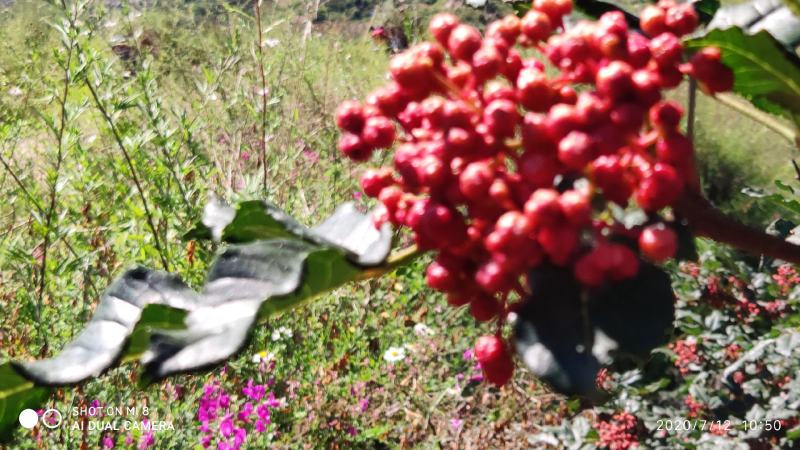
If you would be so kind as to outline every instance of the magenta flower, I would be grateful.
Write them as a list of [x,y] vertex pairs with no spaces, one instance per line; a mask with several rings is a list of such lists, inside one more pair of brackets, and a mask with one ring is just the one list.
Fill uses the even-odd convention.
[[251,402],[247,402],[243,404],[237,416],[239,420],[249,423],[250,421],[250,417],[254,410],[253,404]]
[[462,356],[464,360],[468,361],[472,360],[474,356],[473,351],[470,347],[469,349],[468,349],[464,351]]
[[241,428],[236,428],[234,432],[234,447],[238,448],[242,446],[246,439],[247,433],[245,429]]
[[233,423],[230,415],[227,415],[221,420],[219,429],[222,436],[226,438],[231,436],[233,433]]
[[264,396],[266,392],[266,387],[263,385],[254,385],[252,379],[249,379],[247,385],[242,391],[244,395],[253,400],[257,401],[261,400]]
[[148,449],[153,446],[154,442],[154,434],[151,430],[141,436],[138,446],[138,450],[144,450]]
[[463,420],[459,418],[453,418],[450,420],[450,424],[454,431],[458,431],[461,427],[463,423]]
[[369,399],[370,398],[366,397],[359,401],[359,408],[362,413],[367,411],[369,407]]
[[110,434],[105,434],[102,439],[102,448],[106,449],[110,449],[114,448],[115,444],[113,439]]

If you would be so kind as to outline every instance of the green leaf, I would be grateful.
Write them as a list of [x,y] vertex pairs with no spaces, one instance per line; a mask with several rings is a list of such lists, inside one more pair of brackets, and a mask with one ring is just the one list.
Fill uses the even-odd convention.
[[265,202],[244,202],[226,223],[210,223],[223,235],[248,239],[259,236],[263,239],[228,247],[217,256],[201,292],[192,291],[176,276],[168,273],[137,268],[127,271],[104,292],[93,317],[82,332],[57,355],[45,360],[8,364],[7,373],[0,372],[0,433],[5,434],[16,419],[17,407],[5,407],[5,397],[22,398],[27,405],[43,396],[41,387],[74,384],[99,375],[119,359],[128,360],[141,356],[149,378],[160,377],[176,372],[194,370],[223,361],[243,348],[256,321],[298,305],[347,282],[357,280],[394,267],[385,263],[391,245],[391,231],[386,225],[380,230],[375,229],[369,216],[357,212],[352,205],[343,205],[329,218],[315,228],[306,228]]
[[760,31],[754,34],[748,34],[740,28],[734,27],[726,29],[713,29],[703,36],[691,39],[686,42],[686,47],[691,50],[697,50],[703,47],[714,46],[721,49],[723,62],[734,71],[734,91],[750,100],[754,105],[768,112],[790,115],[800,112],[800,67],[795,58],[791,58],[776,40],[767,31]]
[[20,412],[25,409],[39,409],[50,394],[50,389],[45,387],[36,387],[33,382],[22,376],[9,362],[0,364],[0,408],[0,442],[8,440],[12,432],[18,425],[18,417]]
[[139,359],[149,347],[151,334],[154,329],[176,330],[185,328],[185,319],[189,311],[160,304],[150,304],[143,309],[141,317],[131,333],[129,340],[123,352],[123,361],[131,361]]

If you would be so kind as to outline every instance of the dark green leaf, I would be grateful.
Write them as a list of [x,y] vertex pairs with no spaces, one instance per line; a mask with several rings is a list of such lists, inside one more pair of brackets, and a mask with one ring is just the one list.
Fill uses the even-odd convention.
[[531,9],[532,5],[532,1],[518,1],[511,3],[511,5],[514,11],[515,15],[522,17]]
[[674,300],[669,277],[664,271],[650,264],[642,263],[636,278],[610,284],[595,291],[581,291],[570,270],[550,267],[536,270],[530,274],[530,282],[534,297],[528,300],[520,312],[515,331],[516,348],[522,359],[534,374],[550,384],[560,392],[595,399],[602,397],[595,385],[596,376],[601,364],[609,364],[620,355],[644,358],[655,348],[666,343],[674,318]]
[[[669,275],[659,268],[650,264],[642,263],[636,277],[611,284],[592,294],[589,306],[589,316],[597,333],[601,332],[614,342],[613,352],[626,354],[642,358],[647,357],[653,349],[666,343],[674,320],[674,296]],[[596,356],[602,360],[606,357],[595,352]]]
[[719,0],[700,0],[696,2],[695,1],[694,6],[700,17],[702,23],[709,23],[713,18],[717,12],[721,5]]
[[10,364],[7,362],[0,365],[0,411],[0,442],[7,440],[10,436],[12,431],[16,428],[19,414],[23,409],[39,409],[50,393],[50,389],[45,387],[37,387],[30,381],[24,377]]

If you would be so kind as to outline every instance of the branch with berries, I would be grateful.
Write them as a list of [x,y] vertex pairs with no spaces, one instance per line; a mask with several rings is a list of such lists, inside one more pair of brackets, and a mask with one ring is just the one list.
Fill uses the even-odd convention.
[[[685,219],[695,233],[750,251],[800,263],[800,248],[744,226],[722,215],[701,195],[693,141],[679,130],[684,111],[678,103],[664,98],[664,92],[677,87],[689,75],[709,95],[732,90],[735,72],[722,63],[722,51],[716,47],[701,48],[686,60],[682,38],[697,29],[700,20],[692,5],[664,0],[641,11],[640,31],[630,29],[623,12],[607,12],[596,21],[583,21],[565,29],[563,18],[573,10],[571,0],[536,0],[524,17],[509,16],[490,24],[484,34],[450,14],[435,15],[428,28],[434,41],[421,43],[394,57],[388,66],[392,82],[369,95],[364,102],[346,101],[337,109],[336,122],[343,131],[338,148],[353,161],[367,162],[377,150],[394,152],[392,166],[366,169],[360,182],[365,193],[383,205],[373,220],[410,229],[418,249],[436,252],[426,272],[430,287],[446,293],[448,303],[456,307],[467,305],[477,321],[497,323],[497,334],[480,338],[475,351],[489,381],[501,386],[509,380],[514,369],[502,327],[509,313],[546,300],[538,297],[533,272],[551,267],[571,271],[573,280],[585,294],[638,276],[640,267],[673,259],[678,249],[677,218]],[[622,209],[643,211],[647,220],[632,226],[618,220],[613,211]]]

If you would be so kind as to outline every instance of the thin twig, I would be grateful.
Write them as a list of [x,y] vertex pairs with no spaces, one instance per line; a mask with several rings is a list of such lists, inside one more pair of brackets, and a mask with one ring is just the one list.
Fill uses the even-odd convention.
[[101,113],[127,163],[131,176],[143,205],[147,221],[153,235],[155,245],[158,252],[164,269],[168,271],[170,270],[168,261],[161,243],[145,193],[134,165],[129,153],[123,142],[120,134],[116,126],[99,97],[89,77],[85,77],[85,83],[98,109]]
[[267,192],[268,170],[266,156],[266,138],[267,116],[267,83],[264,69],[263,48],[264,44],[263,39],[263,32],[261,16],[261,0],[254,0],[254,5],[258,35],[257,51],[258,55],[258,66],[261,83],[261,89],[259,93],[261,97],[261,128],[260,145],[261,157],[263,168],[263,193],[266,197]]
[[722,103],[741,113],[746,115],[766,126],[790,141],[793,145],[800,146],[796,132],[767,113],[761,111],[730,94],[724,93],[718,93],[714,97]]
[[[49,250],[52,221],[57,205],[57,200],[58,186],[65,149],[64,135],[67,124],[67,103],[71,82],[72,84],[71,69],[71,63],[74,51],[74,39],[70,37],[64,71],[64,85],[63,94],[60,100],[60,119],[59,128],[55,130],[57,147],[57,156],[54,177],[50,191],[49,204],[45,219],[44,240],[42,250],[42,256],[37,299],[37,319],[41,320],[41,310],[43,306],[43,298],[46,292],[48,251]],[[70,17],[70,24],[74,23],[75,17]],[[43,339],[47,342],[46,333]]]
[[687,107],[688,111],[687,116],[687,137],[693,140],[694,136],[695,123],[696,101],[697,83],[696,79],[690,77],[688,87],[688,94]]

